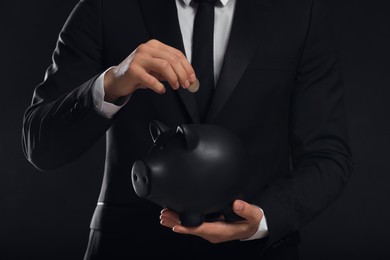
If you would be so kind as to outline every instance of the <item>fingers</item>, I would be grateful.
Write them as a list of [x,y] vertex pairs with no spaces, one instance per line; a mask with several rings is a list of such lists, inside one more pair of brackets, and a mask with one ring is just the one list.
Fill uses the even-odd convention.
[[206,222],[204,222],[204,223],[198,226],[194,227],[186,227],[181,225],[177,225],[173,227],[173,231],[183,234],[189,234],[196,235],[202,237],[207,237],[210,232],[208,231],[213,230],[214,232],[218,232],[218,229],[219,231],[221,224],[224,222],[215,222],[210,225],[210,223]]
[[135,60],[141,66],[148,72],[152,74],[161,74],[164,79],[166,79],[173,89],[178,89],[180,84],[183,88],[188,88],[190,84],[196,80],[195,72],[183,53],[176,49],[162,43],[156,40],[152,40],[139,46],[136,51],[137,56]]
[[[172,63],[178,62],[182,65],[184,69],[187,74],[189,82],[192,83],[196,80],[196,77],[195,72],[192,66],[188,61],[184,54],[180,51],[170,46],[160,42],[156,40],[150,40],[149,43],[152,47],[153,46],[158,49],[163,50],[174,55],[170,58],[173,59]],[[180,83],[184,86],[184,82]]]
[[233,209],[236,214],[242,217],[248,221],[248,222],[259,223],[260,223],[261,219],[264,216],[259,208],[244,201],[240,200],[235,200],[233,204]]
[[145,71],[142,67],[137,66],[133,66],[131,71],[135,76],[136,74],[137,81],[136,79],[137,84],[135,84],[141,88],[145,88],[146,85],[148,87],[157,93],[161,94],[165,93],[165,89],[164,85],[153,76]]
[[172,229],[174,226],[179,225],[180,225],[180,220],[178,215],[174,212],[170,210],[166,209],[165,209],[161,211],[160,220],[160,224],[162,224],[162,225]]
[[177,225],[172,228],[174,232],[182,234],[193,235],[199,236],[208,241],[212,243],[219,243],[249,237],[248,233],[251,233],[252,231],[250,227],[247,223],[235,223],[235,224],[223,222],[222,220],[217,222],[206,222],[199,226],[195,227],[186,227],[181,225]]
[[190,84],[196,81],[195,73],[191,65],[182,52],[174,48],[164,44],[156,40],[151,40],[146,43],[142,44],[135,50],[123,61],[113,69],[108,71],[105,76],[104,80],[105,100],[113,103],[121,97],[128,96],[136,90],[140,88],[149,88],[160,94],[165,93],[165,86],[159,81],[166,80],[173,89],[177,90],[181,86],[184,88],[189,88]]
[[[145,72],[151,75],[160,81],[160,80],[164,80],[168,81],[168,82],[172,88],[176,90],[180,87],[177,75],[173,69],[167,61],[162,59],[152,58],[147,57],[143,59],[143,60],[139,62],[143,68],[147,68],[149,70]],[[145,85],[148,86],[150,85]]]

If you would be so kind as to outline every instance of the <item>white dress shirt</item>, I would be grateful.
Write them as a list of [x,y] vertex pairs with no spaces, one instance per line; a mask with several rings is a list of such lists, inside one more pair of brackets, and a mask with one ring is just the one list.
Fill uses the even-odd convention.
[[[220,0],[216,2],[215,11],[214,38],[214,77],[215,83],[217,82],[222,65],[231,29],[235,7],[236,0]],[[176,0],[176,4],[178,13],[178,17],[186,56],[189,62],[191,62],[192,54],[192,41],[193,27],[196,11],[196,4],[191,3],[192,0]],[[93,87],[93,99],[96,110],[103,116],[107,118],[111,118],[129,101],[130,97],[127,98],[120,106],[104,101],[104,79],[105,73],[109,70],[107,70],[97,78]],[[257,232],[251,237],[244,240],[250,240],[262,238],[268,235],[268,229],[265,214],[261,221]],[[262,209],[258,208],[263,212]]]

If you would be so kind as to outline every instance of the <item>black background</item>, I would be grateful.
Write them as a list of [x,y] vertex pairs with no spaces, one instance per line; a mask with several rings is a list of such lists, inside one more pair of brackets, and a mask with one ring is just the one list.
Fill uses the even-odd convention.
[[[80,159],[61,169],[50,173],[41,173],[28,163],[22,152],[20,140],[23,112],[30,103],[34,87],[43,80],[44,73],[51,61],[51,56],[60,30],[77,0],[16,0],[10,1],[0,0],[0,139],[0,259],[81,259],[87,243],[90,220],[100,189],[104,159],[104,138]],[[355,172],[346,190],[338,201],[303,229],[301,253],[303,259],[390,259],[390,209],[390,191],[389,187],[390,175],[390,50],[390,5],[388,0],[331,0],[335,7],[334,19],[340,30],[340,49],[346,90],[350,132],[355,164]]]

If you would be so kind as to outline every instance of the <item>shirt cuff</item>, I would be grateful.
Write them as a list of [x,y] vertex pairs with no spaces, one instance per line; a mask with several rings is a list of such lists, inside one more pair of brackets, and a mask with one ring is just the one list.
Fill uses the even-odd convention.
[[265,237],[268,236],[268,227],[266,219],[264,212],[261,208],[258,207],[261,212],[262,212],[263,216],[260,222],[259,227],[256,233],[250,237],[246,239],[242,239],[241,241],[247,241],[256,239],[260,239]]
[[130,96],[126,97],[123,102],[119,105],[111,103],[104,101],[105,94],[104,87],[104,77],[108,70],[109,70],[113,67],[111,67],[108,69],[99,76],[95,82],[92,88],[92,93],[94,106],[97,112],[104,117],[110,119],[127,103],[130,98]]

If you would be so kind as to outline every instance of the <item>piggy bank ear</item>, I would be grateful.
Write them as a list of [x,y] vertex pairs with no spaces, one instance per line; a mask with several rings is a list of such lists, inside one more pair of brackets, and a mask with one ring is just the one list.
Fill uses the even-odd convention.
[[149,127],[149,131],[151,136],[154,143],[156,143],[157,139],[164,133],[169,131],[169,127],[164,124],[161,122],[155,120],[151,122],[150,121]]
[[191,150],[195,149],[199,142],[199,137],[189,126],[185,125],[182,125],[177,127],[176,132],[177,134],[182,135],[185,141],[186,145],[189,150]]

